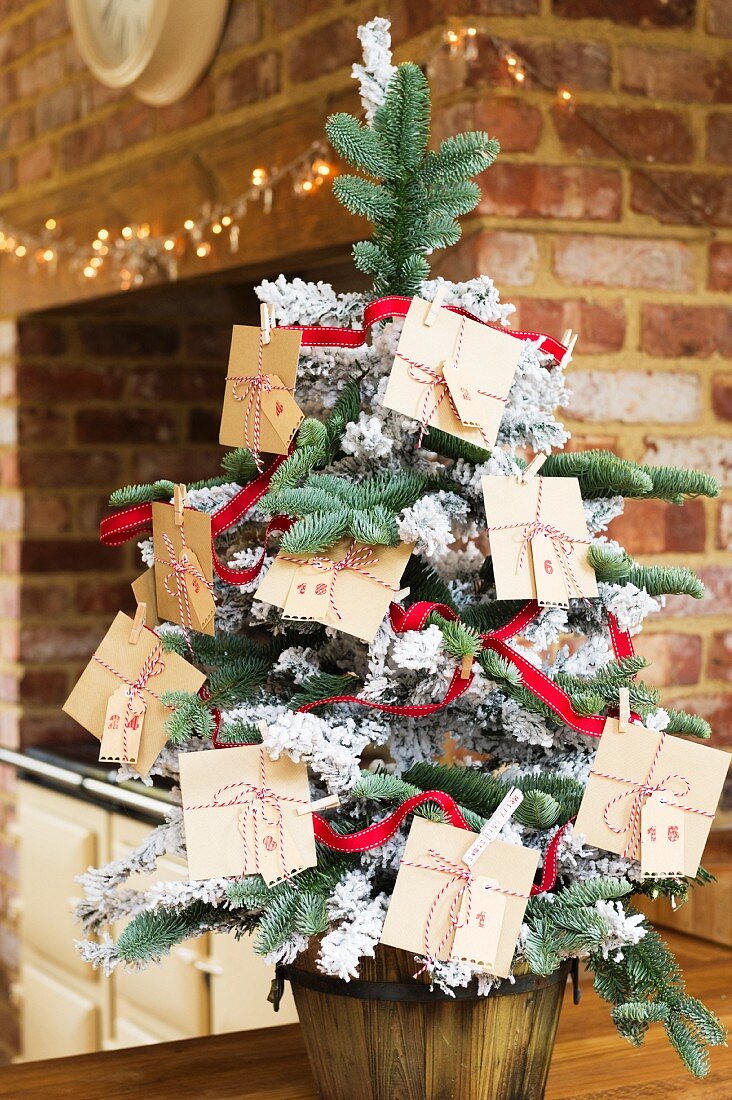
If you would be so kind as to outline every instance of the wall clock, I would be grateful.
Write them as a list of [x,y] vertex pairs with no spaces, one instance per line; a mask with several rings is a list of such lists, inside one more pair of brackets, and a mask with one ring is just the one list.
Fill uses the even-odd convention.
[[181,98],[198,80],[214,56],[221,36],[230,0],[66,0],[69,17],[77,45],[83,58],[96,77],[107,86],[130,89],[140,100],[152,105],[164,105]]

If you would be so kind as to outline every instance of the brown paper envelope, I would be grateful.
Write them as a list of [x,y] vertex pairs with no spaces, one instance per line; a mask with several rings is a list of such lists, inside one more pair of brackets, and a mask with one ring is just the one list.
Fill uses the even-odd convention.
[[[294,763],[287,755],[273,761],[261,746],[243,746],[180,755],[180,774],[189,874],[191,880],[219,877],[239,877],[260,872],[270,884],[283,878],[282,862],[291,874],[317,864],[312,814],[297,814],[298,807],[310,803],[307,767],[304,763]],[[253,848],[255,833],[253,821],[250,815],[244,828],[241,816],[252,803],[251,788],[262,789],[261,762],[264,766],[264,786],[279,795],[284,829],[284,852],[280,849],[277,829],[263,821],[258,826],[260,857],[258,863]],[[272,821],[277,821],[271,807],[267,814]]]
[[[605,823],[603,813],[606,805],[616,796],[632,790],[631,784],[601,778],[595,772],[602,772],[638,783],[645,781],[662,735],[634,723],[628,733],[620,734],[618,720],[607,718],[574,828],[575,833],[584,833],[588,844],[618,854],[624,850],[629,838],[629,833],[616,834]],[[665,739],[660,758],[652,776],[658,782],[670,775],[680,775],[689,780],[690,788],[688,795],[669,794],[669,801],[715,814],[732,755],[726,752],[669,735]],[[684,875],[696,876],[713,819],[697,813],[684,812]],[[613,823],[621,827],[628,822],[632,801],[630,793],[611,809]]]
[[[167,534],[171,541],[176,555],[179,559],[183,546],[180,527],[175,524],[173,504],[154,503],[152,507],[153,525],[153,541],[155,557],[155,577],[157,612],[161,618],[181,625],[179,609],[173,573],[163,564],[170,558],[163,536]],[[213,582],[213,569],[211,535],[211,515],[191,508],[184,508],[184,530],[186,546],[196,558],[202,574],[209,582]],[[189,590],[189,598],[191,602],[191,617],[193,629],[212,636],[215,632],[213,606],[213,600],[208,590],[201,586],[198,595]],[[166,577],[170,577],[170,593],[165,586]]]
[[[234,377],[256,377],[258,372],[260,328],[251,326],[234,326],[226,381],[219,440],[221,444],[235,447],[246,446],[247,426],[244,421],[247,402],[234,399]],[[272,328],[269,344],[262,345],[262,366],[264,374],[276,376],[284,386],[293,391],[295,387],[301,341],[301,331]],[[286,454],[293,434],[299,424],[289,433],[280,431],[263,415],[261,423],[261,450],[268,453]],[[291,392],[279,395],[283,406],[288,409],[288,423],[294,422],[296,409],[301,421],[302,416]],[[291,405],[286,404],[284,398],[290,398]]]
[[[432,410],[437,399],[446,392],[441,386],[431,388],[410,376],[409,365],[401,356],[442,374],[444,364],[455,361],[462,318],[448,309],[440,308],[431,327],[423,323],[431,304],[416,296],[412,301],[405,321],[384,399],[384,406],[422,422],[425,409]],[[521,352],[521,342],[506,334],[465,318],[459,350],[459,364],[462,372],[469,369],[477,388],[504,398],[508,396]],[[486,420],[483,434],[475,427],[466,426],[456,416],[446,394],[430,417],[430,423],[439,429],[482,447],[493,446],[505,407],[503,401],[486,401],[484,409]],[[423,373],[416,369],[417,376],[422,378]]]
[[[333,573],[293,562],[282,551],[276,557],[255,594],[255,598],[282,608],[289,616],[323,623],[367,642],[372,642],[396,592],[414,544],[401,543],[395,547],[374,546],[373,551],[378,563],[368,567],[368,572],[385,583],[389,588],[350,569],[341,569],[334,590],[334,599],[341,618],[333,610],[326,592],[316,593],[316,588],[330,587]],[[318,556],[336,562],[344,558],[352,545],[351,540],[345,538]],[[306,587],[305,592],[298,592],[295,582]],[[364,544],[356,544],[357,550]]]
[[[92,658],[63,706],[63,710],[97,738],[102,739],[109,696],[120,686],[119,678]],[[135,680],[146,658],[158,644],[158,637],[148,628],[143,629],[137,643],[132,645],[129,640],[134,620],[120,611],[96,651],[97,656],[130,680]],[[142,776],[146,776],[168,739],[164,726],[170,712],[152,697],[147,696],[147,705],[140,747],[134,769]],[[151,688],[160,696],[169,691],[198,692],[206,679],[205,675],[175,653],[163,653],[164,669],[149,680]]]
[[657,792],[644,803],[641,813],[641,869],[644,877],[676,877],[684,874],[685,856],[685,819],[688,815],[682,810],[667,804],[661,794]]
[[[438,893],[449,879],[448,875],[439,871],[427,871],[403,865],[400,868],[381,937],[383,943],[422,955],[425,955],[425,919]],[[472,867],[474,874],[494,879],[504,888],[529,895],[540,853],[521,846],[493,840],[482,853]],[[433,849],[452,862],[460,863],[463,855],[477,835],[449,825],[437,824],[415,816],[412,823],[403,858],[414,863],[433,863],[428,852]],[[500,978],[508,976],[528,899],[503,895],[506,900],[505,913],[494,964],[485,968]],[[433,924],[433,937],[437,945],[447,930],[449,908],[454,892],[447,890],[440,903]],[[451,946],[449,941],[439,956],[444,962],[449,958]]]
[[[540,519],[578,542],[568,547],[569,563],[581,596],[590,597],[598,595],[596,578],[587,558],[589,537],[577,478],[533,477],[521,482],[510,476],[490,475],[482,478],[485,507],[498,598],[502,600],[547,597],[547,604],[553,606],[567,606],[568,594],[563,569],[550,539],[541,538],[533,549],[531,543],[521,557],[525,525],[531,523],[536,517],[540,485],[542,494]],[[578,595],[571,583],[573,598]]]
[[161,621],[157,613],[157,599],[155,583],[155,570],[152,566],[132,582],[131,587],[136,599],[137,604],[145,603],[146,607],[145,616],[145,625],[153,629],[159,625]]

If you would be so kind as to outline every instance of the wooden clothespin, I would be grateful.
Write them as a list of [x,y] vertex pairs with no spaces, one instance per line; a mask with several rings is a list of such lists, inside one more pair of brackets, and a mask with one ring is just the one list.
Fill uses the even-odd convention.
[[271,328],[275,326],[275,308],[273,304],[261,303],[260,308],[260,323],[262,334],[262,340],[263,344],[269,344],[271,337]]
[[446,286],[440,285],[436,292],[434,297],[425,315],[424,324],[428,327],[432,326],[442,305],[446,292]]
[[465,680],[469,678],[472,672],[473,663],[475,658],[473,654],[465,654],[462,658],[460,673],[460,679]]
[[571,328],[567,328],[564,332],[561,339],[561,343],[566,347],[571,339],[573,334]]
[[183,484],[176,484],[174,488],[174,521],[176,526],[183,526],[184,518],[183,514],[186,501],[186,486]]
[[267,735],[268,729],[267,723],[263,720],[260,720],[257,724],[257,728],[258,728],[263,738]]
[[630,732],[631,728],[630,713],[630,695],[628,687],[620,687],[619,692],[619,733],[625,733]]
[[523,800],[523,793],[516,788],[512,788],[504,798],[496,810],[483,827],[478,835],[462,857],[464,863],[471,866],[475,863],[481,854],[490,843],[496,839],[501,829],[510,818]]
[[302,816],[323,810],[335,808],[340,805],[340,798],[336,795],[331,795],[312,802],[305,806],[299,806],[297,809],[297,815]]
[[141,633],[145,625],[146,615],[146,608],[147,606],[145,602],[139,602],[137,606],[133,624],[129,639],[129,643],[133,645],[138,643]]
[[521,473],[519,480],[522,482],[527,482],[536,475],[543,465],[546,460],[546,455],[542,453],[538,453]]
[[562,342],[565,346],[566,349],[560,364],[564,365],[571,360],[573,351],[577,342],[580,333],[573,333],[569,330],[565,335],[568,339],[563,338]]
[[410,587],[404,587],[394,594],[392,602],[399,603],[406,599],[410,592]]

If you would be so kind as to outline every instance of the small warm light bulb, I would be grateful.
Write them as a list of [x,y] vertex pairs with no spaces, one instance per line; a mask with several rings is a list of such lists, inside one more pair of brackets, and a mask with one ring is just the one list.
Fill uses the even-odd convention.
[[130,226],[126,226],[122,228],[121,233],[122,237],[126,240],[132,239],[133,234],[133,230]]
[[452,44],[456,44],[459,40],[459,36],[455,30],[449,30],[446,34],[446,39],[448,43]]
[[15,238],[11,237],[7,237],[5,244],[5,248],[9,251],[13,251],[16,246],[16,242]]
[[569,103],[572,99],[572,93],[566,88],[561,88],[558,93],[559,99],[565,103]]
[[225,227],[229,227],[232,223],[232,218],[228,215],[224,215],[221,220],[222,225]]
[[476,27],[472,26],[468,26],[466,30],[467,37],[476,37],[478,32]]
[[106,241],[109,237],[109,231],[105,228],[101,228],[98,232],[97,236],[100,241]]
[[199,258],[203,258],[207,256],[210,252],[211,245],[207,242],[205,242],[197,246],[196,253]]
[[99,269],[104,261],[100,257],[96,256],[91,258],[89,262],[89,266],[95,269]]
[[15,250],[15,255],[20,258],[24,257],[27,253],[27,250],[25,246],[20,243]]
[[515,67],[518,63],[518,59],[514,56],[510,54],[506,56],[506,61],[507,65],[511,68]]
[[138,227],[137,234],[138,238],[143,239],[148,238],[150,234],[150,224],[144,223]]
[[97,273],[95,269],[90,266],[86,266],[83,271],[84,276],[88,278],[94,278]]
[[302,181],[301,188],[303,191],[308,192],[312,191],[314,185],[312,180],[307,179]]
[[264,168],[254,168],[251,174],[251,182],[255,187],[259,187],[263,186],[267,179],[267,170]]
[[55,253],[53,249],[46,249],[43,253],[43,259],[47,262],[52,262],[55,256]]
[[104,247],[103,243],[101,239],[97,238],[92,243],[92,248],[96,251],[100,251]]
[[100,249],[98,251],[100,256],[105,256],[109,253],[109,249],[107,245],[101,245]]
[[516,69],[513,74],[515,80],[519,83],[523,83],[525,79],[526,73],[521,69]]
[[224,230],[222,224],[217,222],[212,225],[211,229],[213,234],[218,235]]
[[163,247],[167,251],[172,251],[175,247],[175,239],[169,238],[165,240]]
[[315,161],[312,166],[313,170],[318,176],[325,177],[329,176],[332,170],[330,164],[324,160],[320,159]]
[[49,217],[45,222],[45,228],[50,231],[54,230],[57,226],[57,222],[55,218]]
[[195,223],[194,223],[193,219],[187,218],[184,223],[184,227],[187,231],[191,231],[194,227]]

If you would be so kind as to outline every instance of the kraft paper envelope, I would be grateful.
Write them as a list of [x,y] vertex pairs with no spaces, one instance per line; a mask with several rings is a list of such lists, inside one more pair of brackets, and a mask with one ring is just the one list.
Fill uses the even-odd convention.
[[180,778],[190,880],[262,874],[268,885],[317,864],[312,813],[297,814],[299,809],[310,804],[307,765],[293,762],[287,755],[273,761],[262,746],[255,745],[180,754]]
[[406,317],[384,399],[385,406],[423,423],[426,416],[430,425],[481,447],[491,447],[495,444],[506,401],[522,351],[521,341],[505,333],[459,315],[445,308],[440,308],[431,327],[423,323],[431,304],[420,297],[414,297]]
[[578,479],[535,476],[520,482],[515,477],[492,475],[481,478],[498,600],[536,599],[541,606],[567,606],[570,598],[598,596],[597,582],[587,555],[590,542]]
[[[254,596],[258,599],[282,608],[286,617],[318,622],[336,628],[367,642],[372,642],[396,592],[414,544],[401,543],[395,547],[367,546],[344,539],[320,554],[309,556],[303,565],[280,550]],[[345,560],[349,554],[355,555],[353,562],[355,568],[342,568],[335,575],[329,565]]]
[[145,603],[146,607],[145,614],[145,625],[151,628],[158,626],[161,621],[157,613],[157,599],[155,583],[155,570],[152,566],[132,582],[131,587],[136,600],[137,604]]
[[[450,879],[449,871],[440,870],[431,852],[436,852],[449,863],[467,870],[461,859],[477,835],[468,831],[414,817],[381,936],[383,943],[422,955],[434,952],[442,962],[452,958],[453,938],[449,936],[441,951],[436,951],[449,928],[449,913],[451,905],[463,884],[458,877],[437,901],[430,932],[433,943],[427,944],[425,939],[427,917],[438,896]],[[471,868],[476,878],[471,904],[478,904],[476,915],[481,912],[480,899],[481,879],[493,880],[504,890],[526,895],[522,898],[500,893],[505,902],[500,930],[487,918],[484,957],[468,959],[499,977],[508,976],[539,857],[538,851],[496,840],[487,846]],[[425,870],[406,863],[434,866],[434,870]],[[476,947],[475,937],[471,934],[471,946]]]
[[[63,706],[63,710],[97,738],[102,739],[108,703],[111,696],[123,683],[115,673],[119,673],[131,682],[135,682],[146,660],[159,644],[158,636],[148,628],[142,630],[136,644],[129,643],[134,620],[120,611],[96,651],[95,656],[109,665],[113,672],[92,658]],[[140,745],[136,760],[131,766],[142,776],[146,776],[167,741],[164,725],[170,713],[150,692],[144,692],[146,706]],[[162,666],[147,682],[157,697],[169,691],[198,692],[207,677],[175,653],[167,652],[161,656]]]
[[[175,524],[175,509],[173,504],[153,503],[152,508],[155,581],[157,614],[161,618],[208,635],[214,635],[215,604],[212,592],[208,586],[213,584],[213,569],[210,514],[192,508],[184,507],[182,527]],[[190,610],[190,623],[182,622],[177,591],[177,577],[169,566],[170,552],[165,540],[166,535],[170,542],[176,559],[182,562],[184,554],[193,570],[183,575],[180,583],[185,584]]]
[[[697,872],[731,759],[729,753],[671,735],[665,736],[656,764],[648,775],[663,735],[634,722],[628,732],[620,734],[618,720],[609,718],[606,722],[574,828],[575,833],[584,833],[588,844],[620,855],[633,840],[630,822],[634,800],[646,801],[637,788],[642,784],[661,785],[663,799],[674,808],[682,807],[684,844],[683,874],[693,877]],[[605,821],[606,806],[610,824],[623,832],[615,832]],[[630,851],[636,859],[639,855],[638,845],[634,844]]]
[[[219,441],[224,445],[275,454],[287,454],[293,437],[303,420],[303,415],[295,401],[294,394],[302,332],[274,328],[270,329],[270,342],[262,345],[262,372],[268,383],[261,387],[252,382],[258,377],[261,328],[251,326],[234,326],[222,413]],[[259,418],[257,447],[257,405]]]

